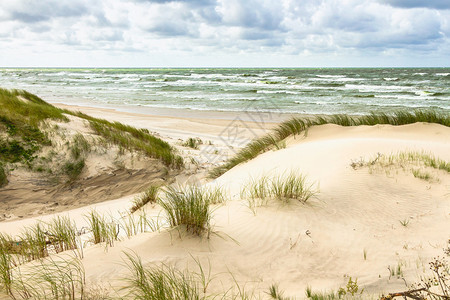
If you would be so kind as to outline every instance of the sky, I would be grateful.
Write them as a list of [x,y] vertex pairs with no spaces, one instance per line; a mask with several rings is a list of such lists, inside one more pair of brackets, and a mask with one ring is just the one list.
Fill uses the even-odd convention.
[[0,67],[403,67],[450,67],[450,0],[175,0],[0,0]]

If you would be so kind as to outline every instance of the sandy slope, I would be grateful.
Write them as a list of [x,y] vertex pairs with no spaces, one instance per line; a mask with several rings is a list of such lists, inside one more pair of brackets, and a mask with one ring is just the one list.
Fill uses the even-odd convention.
[[[35,164],[42,167],[43,171],[37,172],[21,166],[13,168],[9,175],[9,183],[4,187],[0,188],[0,221],[11,220],[62,211],[117,198],[142,191],[147,188],[150,183],[170,180],[180,172],[166,168],[163,163],[155,159],[149,158],[130,151],[121,151],[120,147],[100,142],[100,137],[93,132],[86,120],[67,114],[68,122],[61,122],[51,121],[47,123],[44,130],[52,141],[52,146],[46,146],[41,150],[40,157],[45,157],[45,160]],[[88,153],[84,154],[85,166],[81,173],[75,181],[69,182],[63,171],[65,162],[72,162],[71,147],[73,140],[77,135],[81,135],[90,146]]]
[[[95,246],[85,249],[84,263],[88,280],[109,288],[111,295],[124,283],[118,279],[128,276],[123,263],[123,251],[135,251],[147,265],[161,262],[198,272],[193,258],[198,259],[207,270],[210,265],[213,278],[207,292],[212,293],[228,290],[235,280],[246,290],[263,296],[271,284],[277,283],[287,296],[303,298],[306,285],[321,291],[336,290],[347,283],[349,277],[358,278],[358,284],[365,287],[366,293],[378,295],[384,292],[405,289],[405,282],[395,276],[391,278],[388,268],[397,269],[399,264],[406,283],[412,283],[427,270],[429,258],[440,253],[450,235],[450,175],[441,170],[433,173],[440,181],[429,182],[414,177],[411,173],[395,167],[370,171],[367,167],[355,170],[350,165],[352,161],[362,158],[369,159],[380,153],[388,154],[399,151],[426,151],[446,160],[450,160],[450,129],[439,125],[415,124],[397,127],[384,125],[347,128],[331,125],[318,126],[310,129],[307,136],[290,140],[286,149],[264,153],[252,161],[238,166],[211,183],[227,190],[229,201],[214,208],[212,224],[214,232],[209,239],[194,237],[171,230],[144,234],[119,242],[106,252],[103,246]],[[256,209],[256,215],[248,208],[248,202],[239,198],[240,187],[251,177],[255,178],[263,174],[278,174],[292,170],[301,172],[320,187],[320,193],[305,204],[295,203],[285,204],[273,203]],[[130,197],[115,200],[110,208],[106,202],[99,206],[100,211],[116,211],[129,205]],[[17,232],[24,221],[0,223],[0,231]],[[87,209],[79,209],[68,213],[81,223],[81,216]],[[160,208],[156,206],[146,208],[151,215],[159,215]],[[399,221],[409,220],[408,226],[402,226]]]

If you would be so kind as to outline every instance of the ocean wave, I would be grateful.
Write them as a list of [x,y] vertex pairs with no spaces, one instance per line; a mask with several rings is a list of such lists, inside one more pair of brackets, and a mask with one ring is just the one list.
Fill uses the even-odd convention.
[[436,76],[446,76],[450,75],[450,73],[435,73]]
[[345,95],[345,97],[361,98],[375,98],[376,95],[374,94],[351,94],[349,95]]
[[420,96],[433,96],[437,93],[434,92],[424,91],[417,91],[416,90],[415,95]]
[[397,81],[400,79],[396,77],[385,77],[387,78],[383,78],[383,80],[388,81]]
[[407,86],[387,85],[362,85],[346,84],[345,87],[349,89],[359,90],[361,92],[405,92],[405,91],[409,92],[413,92],[412,88]]
[[347,76],[345,75],[316,75],[316,77],[323,78],[344,78]]
[[310,83],[309,86],[326,87],[343,87],[347,84],[346,83],[336,82],[327,82],[329,83],[322,82],[316,82],[314,83]]

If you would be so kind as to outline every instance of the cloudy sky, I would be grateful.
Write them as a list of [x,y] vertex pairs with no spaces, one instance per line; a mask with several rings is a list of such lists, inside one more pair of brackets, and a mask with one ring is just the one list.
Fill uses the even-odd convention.
[[450,0],[0,0],[0,66],[45,67],[208,67],[321,67],[382,66],[450,66]]

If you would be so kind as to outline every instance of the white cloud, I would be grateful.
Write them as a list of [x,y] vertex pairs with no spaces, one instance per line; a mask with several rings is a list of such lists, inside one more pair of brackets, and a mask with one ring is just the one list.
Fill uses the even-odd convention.
[[[426,56],[440,59],[432,60],[450,63],[448,50],[450,45],[450,5],[445,4],[449,1],[389,0],[233,0],[103,0],[94,3],[86,0],[44,0],[38,1],[16,0],[2,0],[0,7],[0,41],[3,46],[0,65],[17,65],[23,62],[17,58],[17,53],[33,55],[34,59],[46,62],[53,56],[53,64],[66,65],[65,59],[74,55],[85,55],[83,62],[93,66],[106,62],[113,65],[121,57],[120,63],[134,64],[137,52],[144,67],[159,61],[175,63],[177,59],[167,59],[171,55],[185,58],[181,62],[189,65],[210,63],[214,57],[221,57],[220,65],[234,65],[244,61],[267,63],[267,56],[273,62],[289,64],[303,62],[303,58],[315,56],[315,62],[328,62],[330,55],[346,64],[354,57],[361,57],[360,62],[376,62],[395,61],[394,56],[406,56],[411,58],[408,65],[421,64],[427,59],[413,60]],[[252,54],[253,60],[240,59]]]

